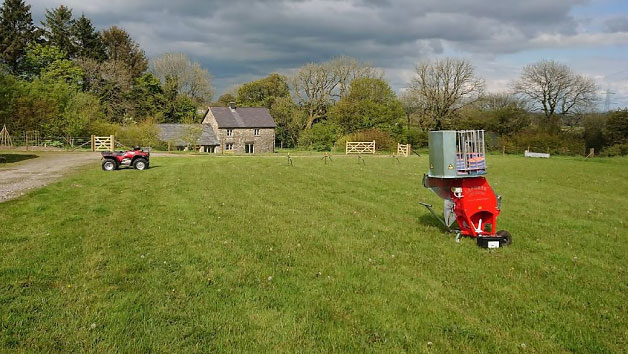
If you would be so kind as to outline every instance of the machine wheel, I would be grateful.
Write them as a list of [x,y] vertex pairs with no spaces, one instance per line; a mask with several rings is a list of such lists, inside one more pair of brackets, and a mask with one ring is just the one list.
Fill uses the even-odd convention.
[[133,165],[136,170],[145,170],[147,167],[148,169],[148,162],[146,159],[142,158],[138,158],[134,161]]
[[502,246],[507,246],[511,244],[512,242],[511,234],[507,231],[505,230],[501,230],[497,232],[497,236],[503,238]]
[[112,171],[116,169],[117,169],[117,162],[112,159],[105,159],[102,163],[102,169],[106,171]]

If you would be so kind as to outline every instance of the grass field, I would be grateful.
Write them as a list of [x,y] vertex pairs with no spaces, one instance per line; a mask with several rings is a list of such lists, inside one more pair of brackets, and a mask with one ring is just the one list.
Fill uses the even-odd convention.
[[422,187],[420,181],[427,168],[427,157],[400,159],[369,157],[362,166],[355,158],[336,158],[327,166],[317,157],[296,157],[292,168],[285,157],[191,157],[153,158],[150,170],[103,172],[95,165],[62,181],[0,206],[0,352],[61,352],[92,351],[103,352],[381,352],[624,352],[628,346],[628,217],[628,159],[553,158],[548,160],[489,156],[489,183],[505,198],[498,226],[513,233],[513,246],[491,251],[477,247],[471,238],[456,244],[452,236],[443,233],[418,201],[441,205],[438,197]]

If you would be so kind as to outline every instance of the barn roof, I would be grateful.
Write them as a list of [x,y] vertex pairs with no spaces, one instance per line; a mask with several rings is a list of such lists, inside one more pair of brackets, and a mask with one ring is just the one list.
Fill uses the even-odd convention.
[[276,126],[274,121],[267,108],[259,107],[239,107],[232,109],[229,107],[210,107],[210,109],[217,122],[219,128],[275,128]]
[[196,134],[200,128],[200,135],[196,142],[199,145],[218,145],[220,144],[214,133],[214,132],[210,125],[206,124],[159,124],[159,132],[158,136],[161,141],[169,142],[177,146],[186,146],[189,142],[186,138],[191,134]]

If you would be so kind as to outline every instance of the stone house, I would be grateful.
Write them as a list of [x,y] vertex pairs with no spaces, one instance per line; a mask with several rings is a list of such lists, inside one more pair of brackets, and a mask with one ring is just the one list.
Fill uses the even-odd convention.
[[214,153],[244,153],[249,154],[274,152],[275,140],[275,129],[276,125],[267,108],[257,107],[237,107],[233,102],[227,107],[209,107],[201,124],[211,126],[217,138],[219,145],[214,147]]
[[201,152],[214,153],[216,149],[220,144],[211,125],[205,124],[159,124],[158,139],[168,144],[168,150],[190,150],[195,147]]

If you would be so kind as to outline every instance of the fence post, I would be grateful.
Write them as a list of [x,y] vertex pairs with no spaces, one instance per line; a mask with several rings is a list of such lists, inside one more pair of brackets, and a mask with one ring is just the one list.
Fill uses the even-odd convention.
[[110,135],[110,151],[115,151],[115,137],[114,135]]
[[373,150],[372,154],[375,154],[375,146],[376,148],[375,144],[375,140],[374,139],[372,143],[373,145]]
[[95,150],[95,136],[93,135],[92,134],[90,139],[91,143],[91,151],[94,152]]

